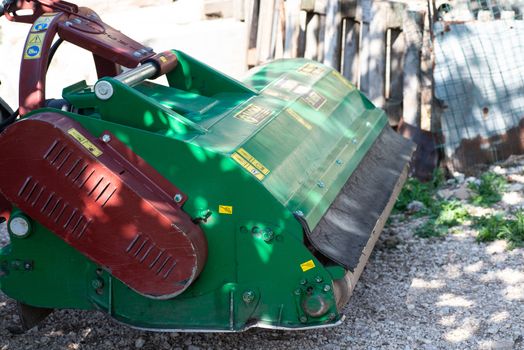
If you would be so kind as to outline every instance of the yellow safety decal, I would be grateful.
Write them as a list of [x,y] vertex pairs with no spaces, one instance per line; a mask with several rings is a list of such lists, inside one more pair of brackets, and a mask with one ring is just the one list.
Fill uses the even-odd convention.
[[31,32],[36,32],[45,31],[48,29],[49,25],[54,18],[57,14],[58,13],[48,13],[44,14],[35,21],[31,29]]
[[309,130],[312,130],[312,125],[303,118],[296,112],[293,109],[289,108],[285,111],[304,127]]
[[333,75],[343,83],[347,88],[351,90],[355,90],[356,89],[354,85],[353,85],[344,77],[337,71],[333,70],[332,72],[332,76]]
[[233,215],[233,208],[232,206],[220,205],[219,206],[219,214]]
[[239,154],[255,167],[257,169],[262,173],[265,175],[269,175],[270,170],[268,169],[244,149],[242,148],[241,148],[237,150],[238,155]]
[[316,65],[312,63],[306,63],[306,64],[298,68],[297,71],[303,74],[311,76],[314,76],[322,74],[325,70],[324,68]]
[[303,272],[305,272],[314,268],[315,268],[315,265],[312,259],[301,264],[300,266]]
[[46,33],[31,33],[28,37],[25,47],[24,52],[24,59],[37,59],[41,57],[43,43]]
[[72,128],[68,130],[68,134],[72,136],[75,139],[84,147],[91,153],[96,157],[98,157],[104,153],[79,132],[74,128]]
[[233,117],[255,125],[259,124],[272,114],[271,110],[262,107],[255,104],[250,104],[239,112]]
[[307,95],[303,96],[302,95],[302,100],[305,102],[315,110],[319,110],[327,101],[325,97],[321,95],[317,92],[313,90],[311,90]]
[[160,56],[159,59],[162,63],[166,63],[168,61],[166,57],[162,56]]
[[235,152],[230,156],[234,160],[260,181],[264,180],[265,176],[263,173],[262,173],[246,160],[239,154]]

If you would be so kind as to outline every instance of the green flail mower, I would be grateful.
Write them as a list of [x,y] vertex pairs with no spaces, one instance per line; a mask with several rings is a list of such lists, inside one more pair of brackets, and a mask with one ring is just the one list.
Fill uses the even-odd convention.
[[[370,255],[405,178],[414,146],[390,129],[383,111],[374,107],[355,87],[333,69],[305,59],[277,60],[257,68],[242,82],[229,78],[178,50],[157,53],[106,25],[94,11],[62,1],[2,1],[2,12],[9,20],[32,24],[24,46],[20,75],[19,107],[14,113],[3,105],[0,140],[0,214],[7,222],[10,243],[0,249],[0,289],[17,302],[23,327],[30,329],[55,309],[99,310],[132,327],[151,330],[214,331],[241,331],[252,327],[303,329],[337,325],[343,321],[342,311]],[[61,99],[46,99],[45,78],[49,62],[63,40],[92,52],[99,79],[93,86],[82,81],[65,88]],[[163,85],[153,80],[162,75],[168,82]]]

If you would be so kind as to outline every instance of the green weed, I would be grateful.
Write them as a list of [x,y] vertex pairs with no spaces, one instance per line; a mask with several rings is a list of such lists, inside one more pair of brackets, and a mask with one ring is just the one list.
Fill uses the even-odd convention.
[[508,248],[511,249],[524,246],[524,211],[518,211],[512,218],[506,217],[500,214],[482,216],[475,219],[473,224],[478,228],[479,232],[477,237],[477,241],[482,242],[487,242],[502,239],[506,240],[509,244]]
[[430,214],[428,220],[422,225],[415,230],[415,235],[423,238],[438,237],[447,234],[450,228],[460,225],[470,218],[468,211],[459,201],[436,201],[430,208]]
[[480,178],[480,184],[471,183],[467,186],[474,192],[470,200],[471,204],[487,207],[496,203],[500,201],[502,197],[501,193],[504,189],[507,183],[506,179],[502,176],[491,172],[487,172],[482,174]]

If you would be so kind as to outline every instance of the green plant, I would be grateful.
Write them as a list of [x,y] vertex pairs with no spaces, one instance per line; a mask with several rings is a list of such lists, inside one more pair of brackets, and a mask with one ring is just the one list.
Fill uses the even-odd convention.
[[506,179],[502,176],[492,172],[487,172],[482,174],[480,178],[480,183],[470,183],[468,186],[473,192],[470,202],[473,204],[486,207],[496,203],[500,201],[502,197],[501,193],[504,189],[507,183]]
[[449,227],[440,225],[437,224],[435,218],[430,217],[425,223],[418,227],[416,229],[414,233],[417,236],[423,238],[437,237],[444,236],[448,231]]
[[515,213],[513,218],[504,217],[503,215],[499,214],[482,216],[475,219],[474,222],[479,231],[477,238],[477,241],[482,242],[495,241],[493,240],[502,239],[507,240],[509,244],[508,248],[512,249],[516,247],[524,246],[524,211],[520,211]]
[[433,206],[433,214],[435,218],[435,224],[443,226],[451,227],[463,224],[470,217],[468,212],[466,208],[458,201],[442,201]]
[[422,216],[428,214],[429,209],[435,201],[435,194],[437,189],[445,180],[443,171],[439,168],[434,171],[432,180],[424,183],[414,178],[409,178],[406,182],[396,201],[393,212],[395,213],[404,212],[409,204],[414,201],[418,201],[424,204],[427,209],[417,213],[417,216]]

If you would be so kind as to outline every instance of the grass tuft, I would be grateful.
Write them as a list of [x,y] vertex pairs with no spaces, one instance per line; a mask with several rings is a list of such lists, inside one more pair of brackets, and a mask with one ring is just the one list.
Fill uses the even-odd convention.
[[472,204],[485,207],[488,207],[498,202],[502,199],[502,193],[508,181],[502,176],[492,172],[487,172],[481,175],[479,184],[474,183],[470,183],[468,187],[474,192],[470,200]]

